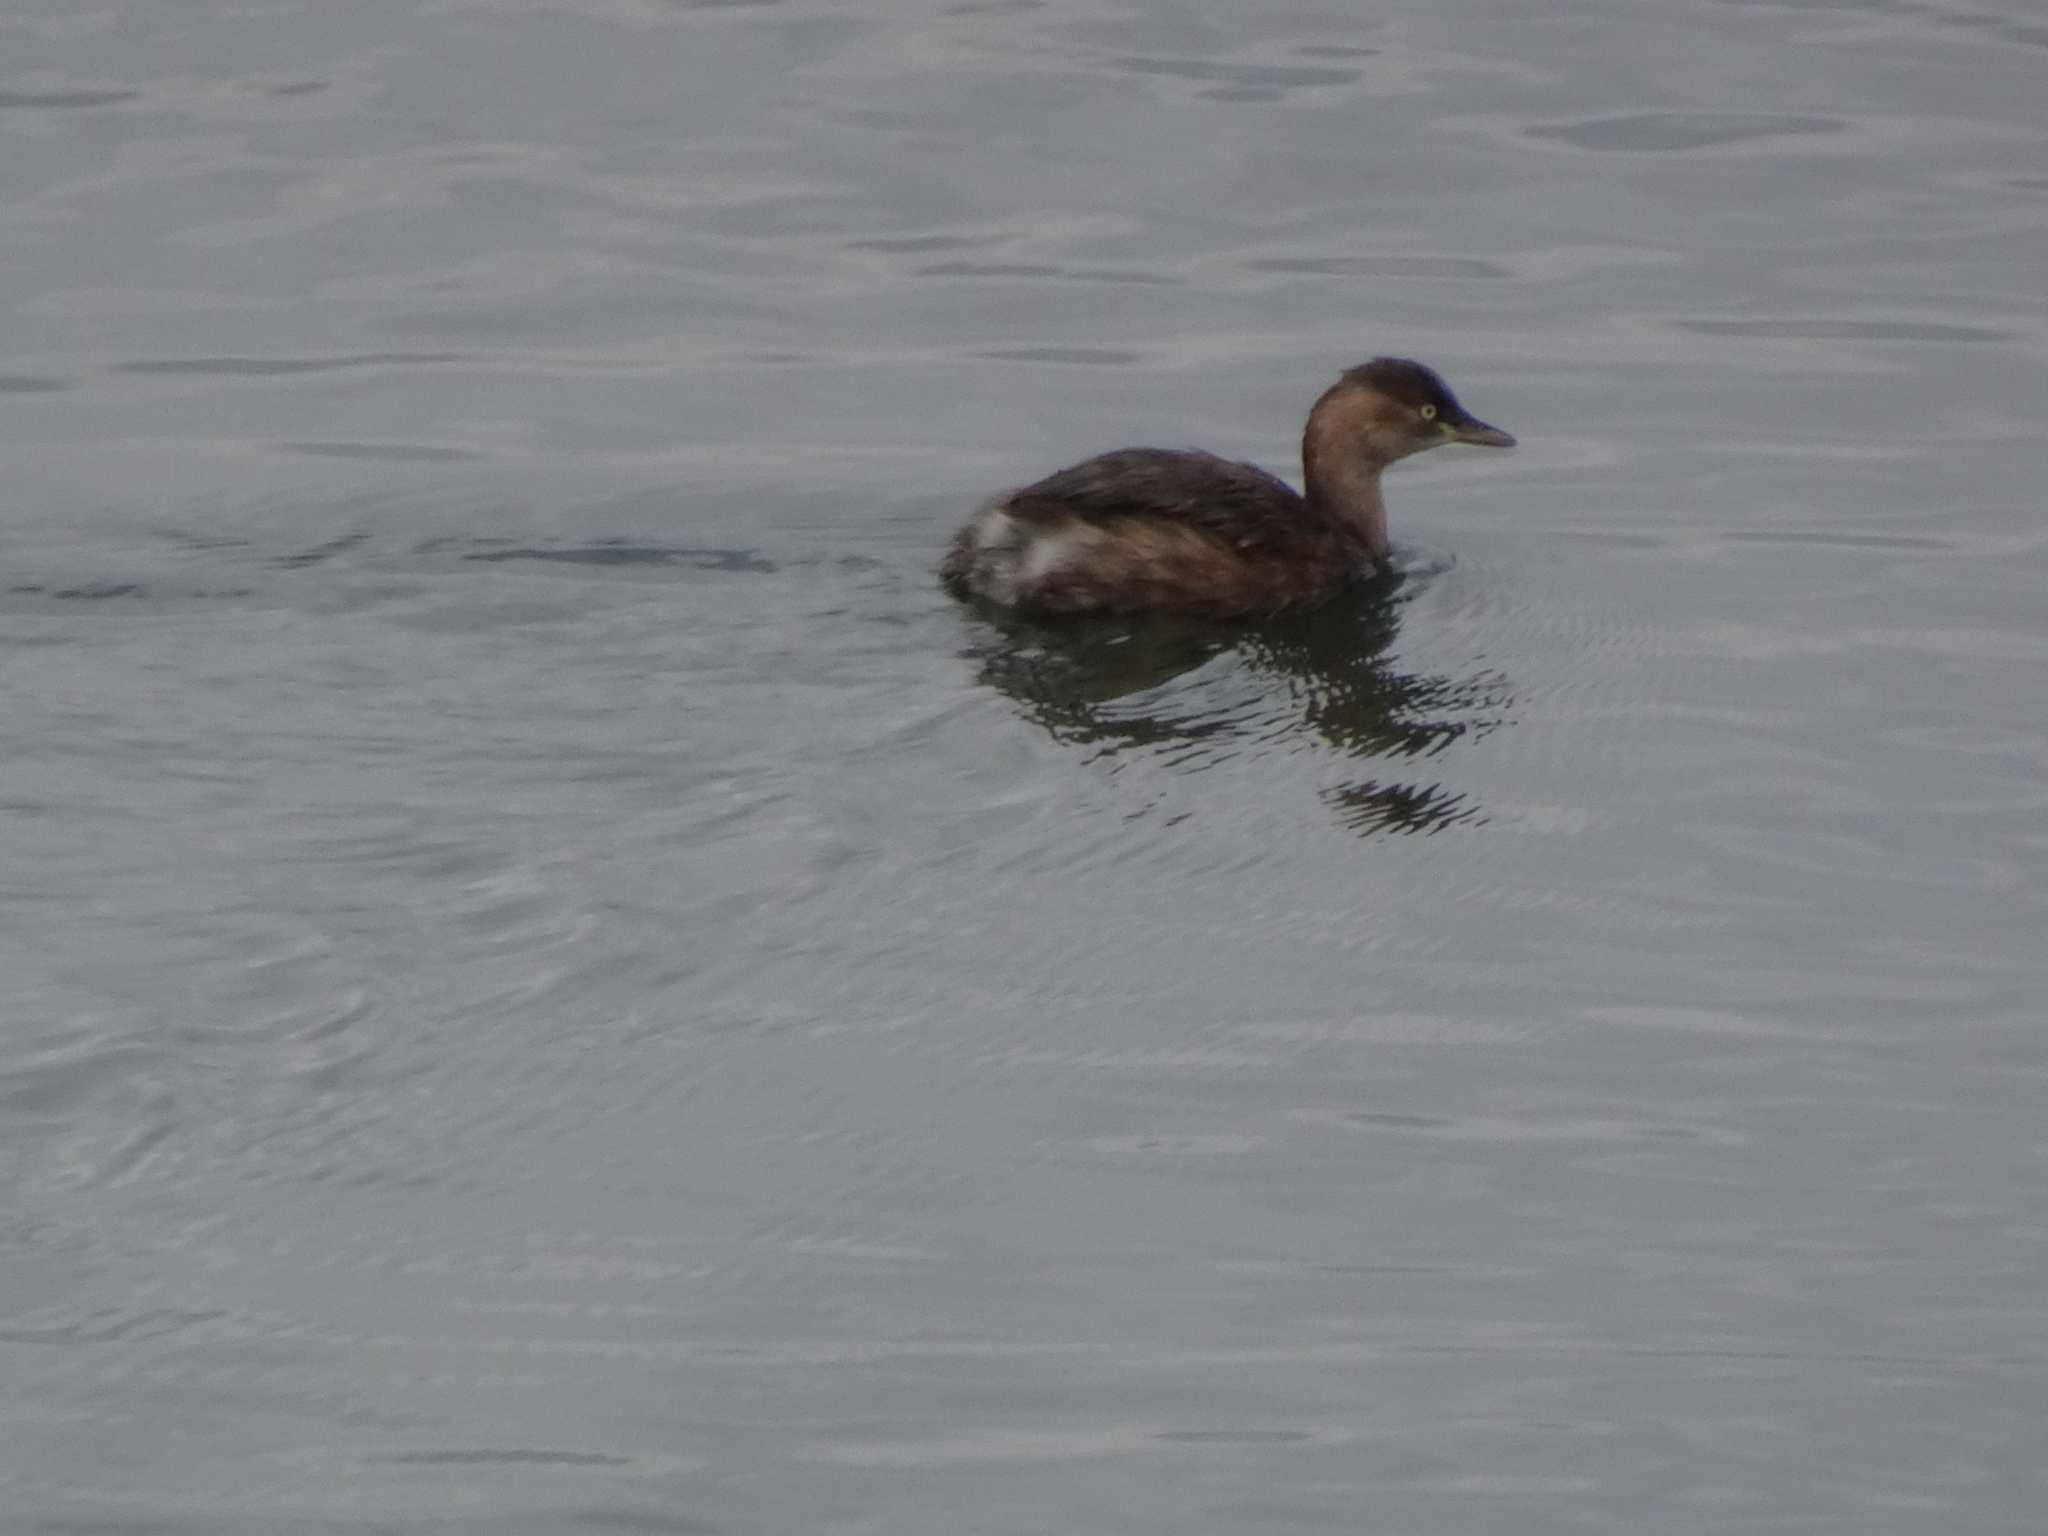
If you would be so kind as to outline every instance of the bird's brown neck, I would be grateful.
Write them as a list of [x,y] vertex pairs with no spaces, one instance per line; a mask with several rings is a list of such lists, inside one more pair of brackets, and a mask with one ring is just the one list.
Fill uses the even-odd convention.
[[1330,520],[1374,562],[1385,562],[1391,555],[1381,483],[1381,465],[1340,447],[1320,421],[1312,418],[1303,443],[1305,496],[1311,507]]

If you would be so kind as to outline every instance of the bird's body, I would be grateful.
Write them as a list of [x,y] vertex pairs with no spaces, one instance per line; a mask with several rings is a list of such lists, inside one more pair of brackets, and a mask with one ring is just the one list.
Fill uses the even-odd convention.
[[1195,451],[1125,449],[1092,458],[990,502],[957,538],[944,566],[947,580],[957,588],[1008,606],[1053,613],[1166,609],[1228,616],[1307,607],[1329,598],[1356,572],[1366,553],[1329,521],[1312,516],[1302,495],[1258,467]]
[[940,570],[955,593],[1046,615],[1167,610],[1228,618],[1270,615],[1317,606],[1389,558],[1379,480],[1386,463],[1448,440],[1507,446],[1513,438],[1470,417],[1431,370],[1405,360],[1381,359],[1348,372],[1317,401],[1304,435],[1305,495],[1256,466],[1193,450],[1125,449],[1097,456],[991,500],[957,535]]

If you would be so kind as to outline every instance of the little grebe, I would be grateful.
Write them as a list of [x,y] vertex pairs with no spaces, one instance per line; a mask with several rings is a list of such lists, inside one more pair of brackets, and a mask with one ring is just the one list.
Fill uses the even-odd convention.
[[1037,614],[1108,613],[1169,610],[1227,618],[1277,614],[1323,604],[1358,575],[1390,560],[1380,473],[1398,459],[1450,442],[1512,447],[1512,436],[1469,415],[1434,371],[1412,360],[1381,358],[1345,372],[1313,405],[1303,438],[1305,496],[1258,467],[1193,450],[1125,449],[1097,456],[991,500],[957,535],[940,571],[951,591]]

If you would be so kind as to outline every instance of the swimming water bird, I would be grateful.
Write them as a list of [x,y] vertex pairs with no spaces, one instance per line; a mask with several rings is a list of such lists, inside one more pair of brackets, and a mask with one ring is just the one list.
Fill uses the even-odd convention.
[[1391,559],[1380,476],[1388,464],[1446,442],[1512,447],[1512,436],[1471,416],[1434,371],[1413,360],[1381,357],[1347,371],[1314,403],[1303,437],[1304,495],[1257,466],[1193,450],[1123,449],[1092,458],[988,501],[957,535],[940,568],[943,581],[955,594],[1041,615],[1167,610],[1223,618],[1268,616],[1317,606]]

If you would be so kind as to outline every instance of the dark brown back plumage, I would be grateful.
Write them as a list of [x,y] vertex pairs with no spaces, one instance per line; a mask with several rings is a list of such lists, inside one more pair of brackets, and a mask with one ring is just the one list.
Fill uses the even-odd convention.
[[1303,524],[1307,511],[1303,496],[1275,476],[1251,463],[1227,460],[1202,451],[1131,448],[1103,454],[1067,468],[1009,494],[1006,510],[1025,519],[1072,517],[1103,523],[1134,517],[1163,518],[1211,536],[1239,551],[1286,546]]

